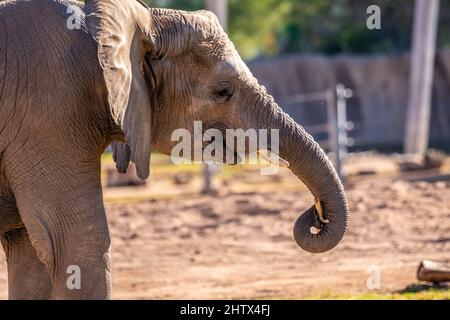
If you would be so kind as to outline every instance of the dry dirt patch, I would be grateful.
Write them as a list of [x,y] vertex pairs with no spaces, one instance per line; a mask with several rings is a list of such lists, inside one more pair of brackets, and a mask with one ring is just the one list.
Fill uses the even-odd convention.
[[[334,251],[319,255],[308,254],[297,247],[292,236],[292,227],[297,216],[312,204],[312,197],[307,191],[294,191],[231,193],[217,197],[204,197],[151,201],[135,204],[108,204],[107,209],[112,236],[112,250],[114,298],[160,299],[271,298],[305,298],[327,292],[367,293],[367,271],[370,266],[377,266],[382,272],[381,292],[391,292],[403,289],[415,281],[416,269],[421,259],[450,260],[450,182],[425,183],[381,179],[360,182],[347,188],[351,214],[350,229],[344,241]],[[6,267],[3,256],[0,260],[0,298],[6,298]]]

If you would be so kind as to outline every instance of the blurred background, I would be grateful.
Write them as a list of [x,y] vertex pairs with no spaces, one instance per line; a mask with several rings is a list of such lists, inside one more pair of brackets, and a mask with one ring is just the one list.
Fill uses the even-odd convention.
[[[104,193],[112,237],[113,285],[114,298],[229,299],[450,299],[450,291],[446,284],[450,278],[450,92],[450,0],[145,0],[149,6],[189,10],[210,9],[216,13],[242,57],[247,61],[252,72],[290,115],[310,132],[328,153],[344,181],[350,208],[350,226],[347,236],[337,248],[327,254],[315,255],[300,251],[292,237],[292,228],[298,215],[313,204],[313,197],[289,170],[283,168],[276,176],[261,176],[258,166],[173,165],[169,157],[156,154],[152,155],[152,176],[146,184],[136,178],[132,167],[127,175],[117,174],[110,152],[104,154],[102,166]],[[6,273],[0,273],[0,293],[6,286]]]

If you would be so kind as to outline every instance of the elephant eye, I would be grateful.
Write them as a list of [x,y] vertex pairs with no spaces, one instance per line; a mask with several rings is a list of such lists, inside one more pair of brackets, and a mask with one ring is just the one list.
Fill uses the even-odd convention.
[[226,97],[230,96],[231,93],[230,93],[229,89],[223,89],[219,91],[218,90],[217,95],[220,97]]
[[231,83],[227,81],[224,81],[220,83],[219,84],[215,90],[215,94],[216,98],[222,102],[226,102],[230,100],[230,99],[233,95],[234,92],[233,87]]

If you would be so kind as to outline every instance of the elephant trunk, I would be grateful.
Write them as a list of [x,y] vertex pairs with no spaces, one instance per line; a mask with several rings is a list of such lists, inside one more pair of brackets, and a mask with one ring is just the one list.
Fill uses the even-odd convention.
[[265,95],[263,101],[259,100],[260,116],[256,124],[271,129],[279,129],[279,145],[280,157],[288,161],[290,170],[304,183],[315,197],[316,205],[299,217],[294,227],[294,236],[297,243],[302,249],[312,253],[321,253],[333,249],[342,239],[347,229],[348,221],[348,208],[347,201],[343,186],[336,171],[325,153],[309,134],[288,115],[274,102],[272,97]]

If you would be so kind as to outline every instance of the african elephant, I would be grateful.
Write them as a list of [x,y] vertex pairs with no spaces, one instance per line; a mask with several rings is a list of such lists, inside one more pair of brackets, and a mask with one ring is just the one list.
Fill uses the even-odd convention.
[[[313,253],[321,253],[331,249],[339,243],[347,229],[348,207],[343,187],[332,165],[323,151],[308,133],[280,108],[253,76],[240,57],[215,16],[207,11],[189,12],[148,8],[141,2],[133,0],[89,0],[84,4],[70,0],[0,1],[0,233],[8,264],[9,298],[14,299],[106,299],[111,297],[110,239],[103,201],[100,176],[100,157],[108,145],[114,143],[114,158],[120,171],[126,171],[130,161],[135,163],[139,177],[145,179],[149,177],[150,157],[153,150],[169,155],[174,144],[170,137],[173,131],[181,127],[192,131],[194,121],[199,120],[211,128],[249,128],[280,129],[279,156],[289,162],[291,171],[304,182],[316,199],[315,205],[299,218],[294,228],[294,237],[301,248]],[[69,266],[77,266],[81,272],[81,288],[68,288],[67,282]],[[71,28],[67,22],[76,8],[80,8],[80,28]]]

